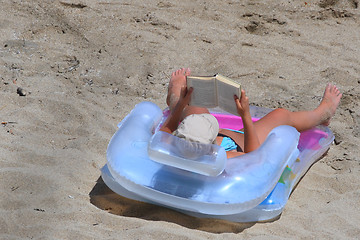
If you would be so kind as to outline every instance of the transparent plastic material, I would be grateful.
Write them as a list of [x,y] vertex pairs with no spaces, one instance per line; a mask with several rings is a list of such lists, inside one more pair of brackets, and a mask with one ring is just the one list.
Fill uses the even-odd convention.
[[255,207],[246,211],[240,213],[223,215],[216,215],[204,214],[196,212],[179,210],[189,215],[205,218],[214,218],[223,219],[236,222],[246,222],[267,221],[278,217],[283,211],[293,189],[308,170],[329,148],[334,139],[334,135],[329,128],[322,126],[318,126],[317,128],[301,133],[298,148],[300,153],[297,159],[289,165],[282,173],[281,180],[276,185],[273,191],[269,194],[265,200]]
[[[328,128],[318,128],[302,134],[299,142],[299,133],[293,128],[289,126],[281,126],[273,130],[260,148],[255,151],[239,157],[228,159],[223,172],[215,177],[205,175],[156,162],[149,158],[148,149],[150,140],[166,116],[155,104],[145,102],[137,105],[134,109],[119,125],[119,129],[110,141],[107,152],[107,163],[102,170],[102,176],[106,184],[114,191],[126,197],[170,207],[194,216],[220,218],[238,222],[244,222],[266,220],[273,218],[280,214],[287,201],[292,189],[307,170],[328,148],[333,139],[333,135]],[[184,158],[183,152],[169,151],[170,155]],[[231,116],[225,113],[216,113],[223,117]],[[221,128],[223,121],[218,119]],[[267,111],[261,108],[261,112]]]
[[227,157],[224,148],[214,144],[204,144],[187,141],[181,138],[176,137],[168,133],[159,131],[153,135],[149,143],[148,150],[149,158],[157,162],[170,166],[208,176],[218,176],[225,168]]

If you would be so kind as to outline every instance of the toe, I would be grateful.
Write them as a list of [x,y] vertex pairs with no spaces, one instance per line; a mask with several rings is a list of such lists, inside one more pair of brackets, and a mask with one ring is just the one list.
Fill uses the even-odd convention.
[[186,69],[185,68],[181,68],[181,75],[186,75]]

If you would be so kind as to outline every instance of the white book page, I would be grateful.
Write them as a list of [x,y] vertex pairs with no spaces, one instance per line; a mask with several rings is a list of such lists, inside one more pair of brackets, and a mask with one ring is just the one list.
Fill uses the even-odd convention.
[[187,85],[188,89],[193,86],[193,93],[192,93],[190,105],[209,108],[216,107],[217,105],[217,95],[215,82],[215,78],[213,77],[194,77],[188,76],[187,79]]
[[236,106],[234,98],[234,95],[240,97],[241,92],[239,84],[229,84],[229,83],[219,80],[217,81],[218,97],[218,103],[219,107],[226,111],[235,115],[238,115]]

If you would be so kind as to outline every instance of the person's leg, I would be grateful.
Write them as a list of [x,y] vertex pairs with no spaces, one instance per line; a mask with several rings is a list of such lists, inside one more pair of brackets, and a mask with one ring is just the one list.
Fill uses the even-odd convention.
[[263,118],[258,121],[254,123],[259,139],[261,143],[265,140],[270,131],[274,128],[281,125],[289,125],[294,127],[300,132],[310,129],[318,125],[329,125],[330,119],[334,116],[336,109],[338,106],[342,95],[335,85],[328,84],[325,90],[322,101],[317,108],[311,111],[303,111],[293,112],[283,109],[277,109],[271,112]]
[[[186,76],[190,76],[190,69],[188,68],[182,68],[178,70],[173,72],[171,76],[168,89],[168,93],[166,101],[168,106],[170,110],[174,109],[179,100],[181,92],[183,88],[186,88]],[[206,108],[191,106],[189,106],[184,109],[182,119],[183,119],[187,116],[192,114],[196,114],[209,113],[208,109]]]
[[170,79],[168,87],[168,93],[167,98],[166,100],[167,104],[171,110],[174,109],[174,108],[179,100],[181,93],[182,88],[186,87],[186,76],[190,76],[190,69],[186,69],[182,68],[178,70],[173,72]]
[[[324,94],[323,98],[319,106],[315,109],[311,111],[306,111],[292,112],[285,109],[277,109],[271,112],[256,122],[254,124],[260,143],[262,144],[272,129],[281,125],[289,125],[295,127],[299,132],[307,130],[321,124],[324,125],[328,125],[332,116],[335,114],[336,109],[338,106],[342,95],[337,87],[329,84],[326,88]],[[243,134],[236,133],[224,130],[219,131],[231,137],[243,148],[244,144],[244,138]]]

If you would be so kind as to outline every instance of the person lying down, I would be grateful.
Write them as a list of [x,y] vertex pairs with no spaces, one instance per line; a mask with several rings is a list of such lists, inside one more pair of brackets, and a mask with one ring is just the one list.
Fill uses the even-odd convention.
[[169,84],[166,102],[170,110],[170,114],[160,129],[160,130],[174,135],[189,141],[207,144],[216,144],[225,148],[228,158],[235,157],[256,150],[265,140],[272,129],[281,125],[289,125],[295,128],[300,132],[307,130],[319,125],[324,125],[328,126],[340,102],[342,95],[338,88],[334,85],[328,84],[325,89],[322,99],[318,107],[309,111],[291,111],[281,108],[275,109],[259,120],[255,122],[252,121],[250,113],[249,99],[246,95],[245,90],[242,90],[240,99],[234,96],[234,104],[236,104],[237,111],[243,122],[243,128],[237,131],[226,129],[220,129],[216,118],[210,114],[208,109],[189,105],[193,88],[187,90],[186,81],[186,77],[191,73],[189,68],[182,68],[172,73]]

